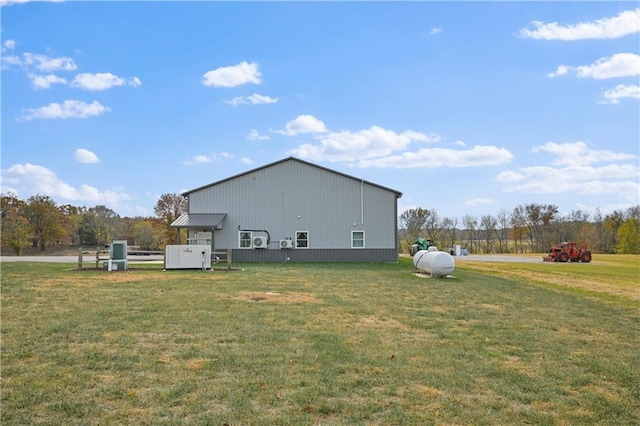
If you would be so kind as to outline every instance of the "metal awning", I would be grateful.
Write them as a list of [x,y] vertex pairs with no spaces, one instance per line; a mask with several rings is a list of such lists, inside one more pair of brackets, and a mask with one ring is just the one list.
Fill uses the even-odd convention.
[[175,228],[204,228],[216,230],[221,230],[223,221],[227,215],[226,213],[217,213],[213,214],[183,214],[172,223],[171,223],[170,227]]

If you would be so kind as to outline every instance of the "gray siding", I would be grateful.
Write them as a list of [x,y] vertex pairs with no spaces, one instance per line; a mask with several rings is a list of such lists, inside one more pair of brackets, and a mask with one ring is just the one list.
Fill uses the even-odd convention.
[[355,250],[347,249],[287,250],[245,250],[235,249],[232,253],[233,263],[272,262],[313,262],[315,263],[328,262],[397,262],[398,258],[397,250],[393,249],[361,249]]
[[[222,229],[214,233],[214,244],[216,249],[238,248],[238,229],[267,229],[271,238],[271,248],[279,254],[258,254],[259,250],[238,250],[238,262],[245,256],[283,256],[278,241],[288,238],[295,240],[296,231],[309,231],[309,249],[297,249],[289,251],[314,252],[319,259],[329,257],[315,250],[322,249],[351,249],[351,231],[365,231],[365,249],[348,250],[363,253],[355,257],[369,258],[365,253],[370,249],[391,249],[396,253],[396,240],[397,192],[298,161],[291,159],[202,188],[189,193],[189,213],[227,213]],[[254,232],[254,236],[266,234]],[[256,253],[243,255],[247,251]],[[299,254],[301,259],[308,255]]]

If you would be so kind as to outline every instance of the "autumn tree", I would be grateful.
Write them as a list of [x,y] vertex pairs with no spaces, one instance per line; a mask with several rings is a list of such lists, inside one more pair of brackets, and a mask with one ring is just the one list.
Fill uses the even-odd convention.
[[37,195],[29,198],[24,209],[24,213],[31,227],[33,238],[33,247],[39,246],[41,251],[45,251],[48,244],[59,242],[64,237],[64,218],[55,201],[47,196]]
[[161,196],[154,207],[154,211],[157,217],[163,221],[165,228],[165,241],[169,244],[175,244],[177,237],[175,231],[171,229],[170,225],[181,215],[187,212],[187,202],[186,198],[177,194],[172,194],[166,193]]
[[86,212],[86,207],[78,207],[70,204],[59,206],[59,208],[65,218],[65,233],[71,245],[77,245],[81,243],[80,232],[83,214]]
[[24,249],[28,246],[31,235],[31,228],[28,220],[24,215],[24,211],[26,206],[25,202],[17,198],[16,194],[0,195],[0,214],[2,231],[1,235],[2,239],[2,244],[11,247],[17,256],[21,255]]

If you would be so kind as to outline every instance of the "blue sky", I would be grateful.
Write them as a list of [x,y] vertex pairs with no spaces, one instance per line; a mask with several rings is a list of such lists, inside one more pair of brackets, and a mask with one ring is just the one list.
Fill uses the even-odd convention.
[[564,215],[574,210],[611,212],[640,204],[640,9],[637,2],[405,2],[254,2],[18,2],[1,0],[2,69],[2,193],[13,192],[24,199],[35,194],[48,195],[58,203],[92,207],[102,203],[122,216],[148,216],[162,193],[179,193],[292,156],[403,192],[398,211],[418,207],[436,210],[442,217],[481,216],[531,203],[556,204]]

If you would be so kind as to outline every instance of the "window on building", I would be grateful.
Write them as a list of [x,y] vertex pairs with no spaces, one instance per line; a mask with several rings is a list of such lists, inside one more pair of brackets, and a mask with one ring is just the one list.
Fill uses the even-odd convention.
[[363,231],[351,231],[351,247],[354,248],[364,248],[365,246],[365,232]]
[[296,231],[296,247],[299,248],[307,248],[309,247],[308,242],[309,244],[308,237],[308,231]]
[[240,231],[239,234],[239,247],[242,248],[251,248],[252,246],[252,232],[248,231]]

